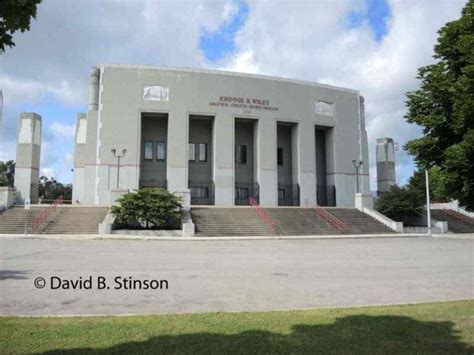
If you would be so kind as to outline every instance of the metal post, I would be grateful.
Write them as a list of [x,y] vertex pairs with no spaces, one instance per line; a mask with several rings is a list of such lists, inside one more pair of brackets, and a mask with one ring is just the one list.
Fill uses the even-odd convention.
[[117,159],[117,190],[119,187],[119,181],[120,165],[120,158],[122,157],[118,156]]
[[359,168],[360,167],[356,166],[356,193],[359,193]]
[[431,219],[430,202],[429,183],[429,177],[428,170],[425,170],[425,174],[426,192],[426,203],[427,215],[427,219],[428,235],[431,236]]
[[117,158],[117,190],[119,187],[119,179],[120,165],[120,161],[121,157],[122,157],[126,154],[127,150],[126,149],[122,149],[122,155],[118,154],[116,154],[117,150],[115,149],[111,149],[112,154]]
[[358,193],[360,192],[359,183],[359,170],[363,163],[362,161],[357,162],[356,160],[352,160],[353,165],[356,171],[356,193]]

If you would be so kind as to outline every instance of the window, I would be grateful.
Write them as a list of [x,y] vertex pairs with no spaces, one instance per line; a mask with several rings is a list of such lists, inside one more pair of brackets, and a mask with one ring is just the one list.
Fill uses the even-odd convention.
[[188,160],[191,161],[195,161],[196,159],[196,144],[194,143],[189,143],[188,146]]
[[283,148],[277,148],[277,164],[279,165],[283,165]]
[[144,144],[144,159],[147,160],[152,160],[153,158],[153,142],[149,141],[145,141]]
[[200,143],[199,146],[199,161],[202,162],[206,162],[207,160],[207,143]]
[[246,164],[247,162],[247,154],[246,145],[236,145],[236,161],[240,164]]
[[159,141],[158,140],[156,147],[156,159],[159,161],[164,161],[166,156],[166,146],[165,142]]

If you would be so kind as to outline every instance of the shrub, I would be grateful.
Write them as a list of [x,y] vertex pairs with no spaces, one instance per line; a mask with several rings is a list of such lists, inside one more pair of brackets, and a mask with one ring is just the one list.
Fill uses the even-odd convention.
[[122,227],[137,229],[164,229],[174,227],[179,224],[180,218],[180,214],[179,210],[181,206],[181,202],[180,198],[165,190],[160,188],[143,188],[135,192],[129,193],[118,199],[118,205],[112,207],[111,212],[115,215],[117,224]]
[[412,189],[405,187],[392,186],[390,190],[381,195],[377,200],[375,204],[375,209],[379,211],[379,212],[396,221],[402,221],[406,217],[415,217],[423,214],[424,197],[419,190]]

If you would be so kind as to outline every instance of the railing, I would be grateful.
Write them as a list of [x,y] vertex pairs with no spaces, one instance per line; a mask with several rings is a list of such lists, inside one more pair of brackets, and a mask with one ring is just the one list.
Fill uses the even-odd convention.
[[167,181],[165,178],[164,180],[160,179],[150,179],[146,180],[141,180],[140,183],[140,187],[144,188],[148,187],[155,188],[161,188],[166,190],[167,188]]
[[278,183],[278,206],[300,206],[300,193],[299,184],[282,184]]
[[[39,198],[38,204],[40,205],[43,204],[52,204],[56,201],[52,199],[45,199]],[[73,201],[71,200],[66,200],[64,198],[62,204],[72,204]]]
[[339,219],[331,213],[326,209],[319,206],[315,206],[314,209],[318,217],[324,219],[328,225],[329,224],[330,224],[337,228],[339,232],[343,233],[347,232],[347,228],[346,224]]
[[336,206],[336,189],[334,185],[317,185],[317,202],[319,206]]
[[454,210],[443,208],[440,210],[442,210],[444,214],[460,220],[464,222],[470,223],[473,224],[474,222],[474,220],[471,218],[461,213],[453,211]]
[[273,233],[273,234],[277,234],[278,230],[278,226],[277,225],[273,220],[260,205],[259,205],[254,197],[250,197],[249,200],[250,205],[255,208],[256,211],[258,215],[271,229]]
[[214,184],[211,180],[211,182],[189,182],[188,185],[190,190],[191,196],[191,205],[214,205]]
[[249,200],[252,196],[259,204],[259,187],[258,183],[245,183],[235,182],[235,205],[251,205]]
[[32,230],[33,234],[38,234],[40,231],[43,225],[47,222],[49,217],[54,213],[59,206],[63,204],[64,200],[63,196],[62,195],[55,199],[51,205],[42,210],[40,214],[36,217],[35,218],[32,223]]

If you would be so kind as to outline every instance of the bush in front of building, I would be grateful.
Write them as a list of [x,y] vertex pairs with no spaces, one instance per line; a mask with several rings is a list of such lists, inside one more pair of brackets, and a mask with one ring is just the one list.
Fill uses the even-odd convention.
[[129,193],[118,199],[118,205],[112,207],[111,212],[115,215],[117,224],[120,228],[143,229],[162,229],[179,228],[180,217],[181,199],[173,194],[164,189],[158,188],[142,188],[137,191]]
[[390,218],[396,221],[403,221],[408,218],[421,216],[423,212],[424,200],[423,194],[418,190],[405,187],[392,186],[389,191],[382,194],[377,200],[375,204],[375,209]]

